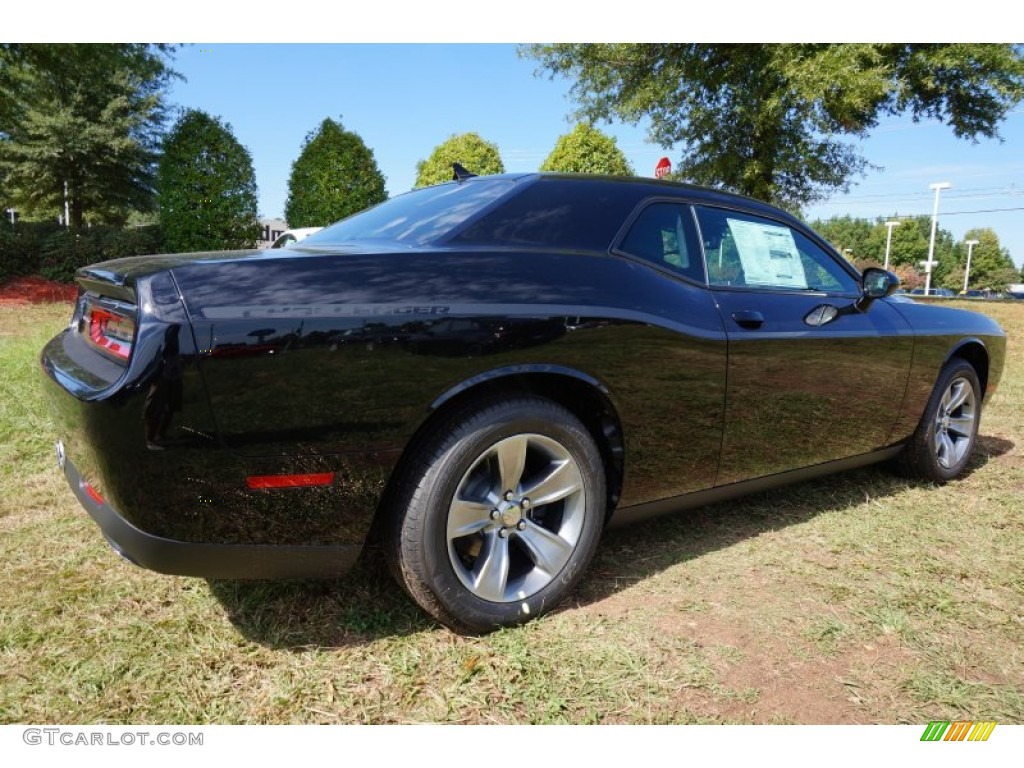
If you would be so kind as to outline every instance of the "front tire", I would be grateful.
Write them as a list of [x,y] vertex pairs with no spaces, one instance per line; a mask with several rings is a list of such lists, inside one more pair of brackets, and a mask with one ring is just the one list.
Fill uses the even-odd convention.
[[907,444],[898,462],[903,474],[942,484],[960,475],[966,468],[975,448],[981,415],[982,395],[978,377],[973,365],[960,358],[953,358],[942,369],[919,426]]
[[479,633],[518,624],[550,611],[573,589],[595,552],[605,519],[606,499],[604,470],[599,450],[588,430],[572,413],[556,403],[535,396],[477,402],[449,416],[416,450],[416,456],[403,472],[396,495],[396,517],[388,545],[392,569],[411,598],[442,623],[459,632]]

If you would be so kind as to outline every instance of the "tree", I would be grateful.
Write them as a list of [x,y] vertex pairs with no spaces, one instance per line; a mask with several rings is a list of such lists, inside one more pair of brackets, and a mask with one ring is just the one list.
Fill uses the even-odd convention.
[[[859,267],[884,265],[887,233],[885,222],[889,220],[899,220],[901,224],[893,229],[890,251],[890,269],[898,274],[905,285],[916,287],[915,281],[924,273],[921,263],[927,259],[931,232],[931,218],[927,216],[903,217],[895,216],[879,218],[874,221],[847,216],[812,222],[810,226],[839,251],[856,263]],[[934,258],[939,263],[932,268],[932,283],[937,286],[951,287],[952,274],[960,257],[960,247],[950,231],[940,228],[937,230]],[[961,287],[963,275],[962,269],[960,275]]]
[[812,224],[812,229],[824,238],[838,251],[851,260],[875,259],[873,250],[870,245],[873,230],[871,222],[865,219],[843,216],[824,221],[817,221]]
[[591,121],[619,119],[632,124],[649,119],[651,140],[666,148],[681,147],[677,173],[694,182],[727,189],[788,207],[799,207],[849,187],[851,178],[863,172],[868,163],[845,137],[864,138],[883,116],[909,112],[915,121],[935,118],[947,123],[958,138],[997,137],[997,126],[1024,95],[1024,54],[1018,46],[991,44],[796,44],[774,45],[712,44],[540,44],[523,47],[520,52],[539,61],[539,73],[570,78],[579,116]]
[[416,188],[453,180],[453,163],[458,163],[471,172],[478,175],[502,174],[505,170],[497,145],[484,140],[477,133],[471,132],[457,135],[453,135],[436,147],[428,158],[417,163],[417,171]]
[[[893,228],[890,249],[890,268],[906,266],[916,271],[921,268],[920,262],[926,259],[928,254],[928,239],[930,235],[930,219],[925,218],[928,223],[928,229],[924,233],[917,223],[895,215],[888,217],[880,218],[875,221],[867,246],[868,250],[880,264],[884,264],[887,234],[885,221],[900,221],[900,225]],[[941,239],[937,235],[937,242]]]
[[250,152],[235,139],[230,125],[194,108],[183,113],[166,138],[158,172],[160,221],[168,250],[178,252],[233,249],[254,247],[259,231],[257,216],[257,188]]
[[[938,262],[932,269],[931,285],[953,288],[956,286],[950,282],[949,277],[960,258],[959,251],[960,247],[952,233],[940,226],[936,231],[933,259]],[[930,216],[922,215],[900,220],[904,223],[893,232],[894,250],[897,239],[896,231],[907,229],[899,234],[901,247],[908,239],[918,243],[920,258],[913,264],[922,275],[926,275],[925,269],[919,262],[928,260],[932,221]],[[901,264],[905,257],[901,249]]]
[[122,224],[132,209],[152,209],[156,150],[167,113],[163,94],[170,80],[178,75],[166,65],[173,47],[130,44],[0,45],[0,179],[5,190],[4,200],[29,215],[63,213],[66,198],[72,227],[81,227],[86,220]]
[[540,167],[540,171],[554,171],[576,173],[587,173],[632,176],[636,173],[624,154],[618,147],[615,139],[585,123],[578,123],[571,132],[562,136],[558,139],[554,148]]
[[971,261],[968,287],[1001,290],[1009,283],[1017,282],[1017,269],[1006,248],[1002,247],[996,232],[990,228],[970,229],[959,244],[958,263],[950,272],[949,281],[954,284],[946,286],[959,290],[963,290],[968,248],[965,241],[972,240],[978,241],[971,253]]
[[385,180],[378,167],[373,153],[356,133],[344,130],[341,124],[327,117],[317,129],[306,136],[299,156],[293,164],[289,182],[289,192],[285,207],[285,217],[291,227],[323,226],[349,216],[386,200]]

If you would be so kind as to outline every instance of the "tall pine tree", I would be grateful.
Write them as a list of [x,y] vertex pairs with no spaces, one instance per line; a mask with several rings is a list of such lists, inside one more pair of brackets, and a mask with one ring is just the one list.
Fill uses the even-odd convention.
[[259,232],[256,182],[250,153],[235,138],[229,125],[199,110],[187,110],[179,119],[165,140],[158,173],[160,221],[168,250],[178,252],[254,248]]
[[81,227],[86,221],[124,223],[130,211],[152,209],[156,151],[166,115],[164,91],[175,74],[167,65],[171,47],[130,44],[72,45],[44,44],[40,45],[8,44],[0,46],[0,186],[4,205],[13,205],[29,216],[57,216],[67,202],[72,227]]
[[337,122],[327,117],[316,130],[307,135],[299,156],[293,164],[289,182],[289,191],[285,209],[285,217],[290,227],[324,226],[384,201],[387,197],[384,178],[379,169],[373,154],[358,134],[346,130]]

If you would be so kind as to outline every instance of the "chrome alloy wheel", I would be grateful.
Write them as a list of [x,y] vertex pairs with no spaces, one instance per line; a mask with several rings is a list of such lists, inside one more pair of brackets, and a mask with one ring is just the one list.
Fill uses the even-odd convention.
[[958,377],[953,380],[943,395],[936,413],[933,445],[937,462],[943,468],[950,469],[958,465],[970,449],[974,439],[977,412],[975,390],[966,378]]
[[484,451],[460,480],[448,512],[446,536],[450,562],[461,583],[476,596],[489,602],[506,603],[524,599],[540,591],[557,577],[569,561],[579,542],[586,513],[586,499],[580,467],[567,448],[554,439],[538,434],[521,434],[502,439]]

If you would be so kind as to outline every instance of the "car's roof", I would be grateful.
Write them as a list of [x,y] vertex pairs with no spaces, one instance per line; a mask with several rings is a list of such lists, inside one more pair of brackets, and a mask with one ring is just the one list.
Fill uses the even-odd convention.
[[730,192],[685,182],[663,180],[648,177],[607,175],[586,173],[542,172],[521,172],[472,177],[465,180],[471,182],[475,179],[506,179],[514,181],[567,182],[592,185],[597,184],[619,185],[637,188],[646,196],[664,195],[685,197],[725,205],[732,205],[760,211],[777,216],[781,214],[793,221],[798,221],[794,216],[783,209],[753,198]]

